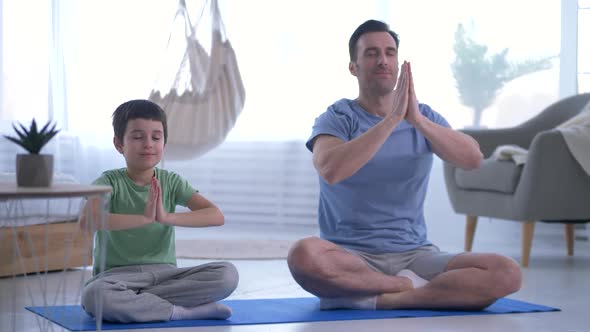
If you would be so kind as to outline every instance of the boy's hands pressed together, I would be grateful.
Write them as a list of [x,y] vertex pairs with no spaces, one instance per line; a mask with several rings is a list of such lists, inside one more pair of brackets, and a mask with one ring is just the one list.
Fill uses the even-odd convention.
[[162,189],[157,178],[153,176],[150,181],[150,185],[147,199],[143,216],[143,220],[149,220],[148,223],[156,222],[161,224],[188,227],[196,227],[219,226],[224,223],[223,215],[219,209],[204,197],[195,192],[187,203],[187,207],[192,211],[179,213],[171,213],[166,210],[163,204]]
[[168,220],[169,213],[163,208],[162,190],[156,177],[152,177],[149,190],[148,197],[145,208],[144,213],[145,217],[150,220],[150,223],[155,221],[160,223],[165,224],[169,223]]
[[150,191],[154,187],[157,192],[156,206],[155,213],[155,220],[158,222],[165,224],[169,223],[168,218],[169,214],[168,213],[165,209],[163,205],[162,194],[162,190],[159,184],[159,181],[154,177],[153,176],[150,188]]
[[155,178],[152,178],[144,211],[144,216],[150,223],[156,220],[156,215],[159,193],[157,184],[154,183]]

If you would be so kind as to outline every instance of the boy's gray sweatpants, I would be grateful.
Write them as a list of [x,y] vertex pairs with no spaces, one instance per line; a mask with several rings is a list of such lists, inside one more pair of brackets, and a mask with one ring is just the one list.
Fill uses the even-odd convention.
[[227,297],[236,289],[238,282],[238,271],[230,262],[213,262],[194,267],[178,268],[170,264],[137,265],[113,268],[95,276],[86,283],[82,293],[82,306],[88,313],[95,317],[101,315],[104,320],[123,323],[134,322],[166,321],[170,319],[174,305],[192,307],[221,300]]

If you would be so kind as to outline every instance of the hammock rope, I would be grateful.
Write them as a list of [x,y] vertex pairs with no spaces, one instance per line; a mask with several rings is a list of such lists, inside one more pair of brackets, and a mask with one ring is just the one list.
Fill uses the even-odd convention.
[[[239,70],[235,53],[226,35],[217,0],[208,1],[211,18],[211,46],[209,54],[196,36],[196,31],[204,16],[205,6],[195,25],[191,23],[185,1],[180,0],[174,21],[180,18],[184,20],[184,30],[186,47],[172,83],[168,91],[160,91],[157,87],[151,91],[149,99],[162,107],[167,114],[168,126],[168,141],[164,156],[165,160],[185,160],[199,157],[222,143],[235,124],[243,108],[245,100],[245,91]],[[171,48],[172,31],[168,41],[167,49]]]

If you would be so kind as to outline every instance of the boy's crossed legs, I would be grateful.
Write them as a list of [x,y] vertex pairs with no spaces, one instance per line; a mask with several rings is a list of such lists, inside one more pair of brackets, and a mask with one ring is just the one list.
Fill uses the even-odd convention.
[[184,319],[227,319],[231,314],[231,308],[216,302],[229,296],[235,289],[238,283],[238,274],[236,268],[229,262],[214,262],[193,267],[179,268],[166,264],[140,265],[114,268],[94,277],[88,281],[82,295],[82,304],[85,310],[95,316],[101,313],[104,320],[126,323],[131,322],[139,322],[162,321]]

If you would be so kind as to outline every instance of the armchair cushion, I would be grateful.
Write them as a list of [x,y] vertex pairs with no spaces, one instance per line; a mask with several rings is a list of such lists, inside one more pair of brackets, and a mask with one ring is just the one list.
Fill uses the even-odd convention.
[[477,190],[492,191],[511,194],[515,191],[517,185],[520,179],[523,167],[518,165],[511,161],[496,160],[492,158],[488,158],[483,161],[480,168],[473,170],[465,170],[457,168],[455,171],[455,182],[459,188],[469,190]]

